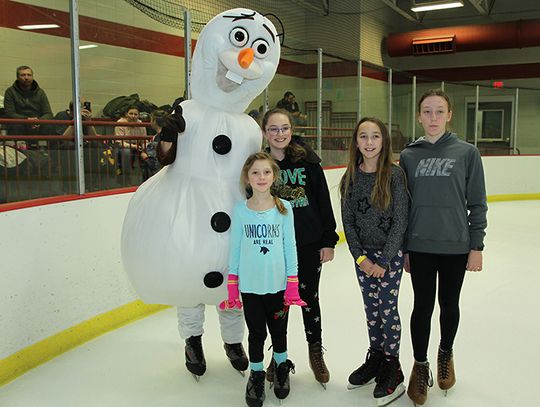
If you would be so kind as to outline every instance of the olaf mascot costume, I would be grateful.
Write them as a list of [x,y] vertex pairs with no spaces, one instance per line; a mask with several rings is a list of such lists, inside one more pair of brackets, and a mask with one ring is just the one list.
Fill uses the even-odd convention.
[[[262,135],[258,124],[244,112],[250,103],[269,85],[275,74],[280,56],[280,43],[276,29],[270,20],[253,10],[238,8],[216,15],[201,31],[193,56],[191,76],[192,99],[184,101],[174,112],[170,121],[171,125],[162,131],[162,140],[170,141],[163,136],[173,128],[171,141],[176,149],[176,159],[140,186],[131,200],[124,221],[121,242],[123,264],[131,282],[143,301],[178,306],[178,323],[180,335],[185,341],[186,367],[197,379],[207,371],[201,340],[203,329],[205,304],[218,305],[227,295],[228,262],[230,215],[235,203],[246,198],[240,184],[241,169],[246,158],[261,149]],[[220,310],[217,306],[222,336],[227,356],[234,368],[243,373],[248,368],[248,361],[242,346],[244,323],[242,311],[235,309]]]

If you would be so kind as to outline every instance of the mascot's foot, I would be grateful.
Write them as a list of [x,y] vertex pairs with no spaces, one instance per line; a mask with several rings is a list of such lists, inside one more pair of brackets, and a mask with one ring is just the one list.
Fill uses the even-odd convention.
[[206,362],[202,346],[202,335],[197,336],[193,336],[185,340],[185,351],[186,367],[190,373],[192,373],[196,381],[199,381],[200,377],[206,372]]
[[242,343],[229,344],[225,343],[224,348],[227,356],[232,366],[244,377],[245,373],[249,366],[249,361],[245,353]]

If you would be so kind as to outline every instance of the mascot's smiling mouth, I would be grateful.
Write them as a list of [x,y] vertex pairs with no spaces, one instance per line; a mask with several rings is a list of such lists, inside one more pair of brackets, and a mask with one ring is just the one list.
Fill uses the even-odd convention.
[[[216,82],[218,87],[224,92],[229,93],[235,90],[241,85],[242,81],[246,79],[233,72],[228,70],[226,66],[220,61],[218,59],[218,67],[216,77]],[[229,77],[239,80],[239,82],[234,81],[236,80],[229,79]]]

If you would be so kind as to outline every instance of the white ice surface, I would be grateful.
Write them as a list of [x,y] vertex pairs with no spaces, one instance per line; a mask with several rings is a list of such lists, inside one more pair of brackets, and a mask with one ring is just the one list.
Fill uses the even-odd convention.
[[[436,385],[429,392],[427,407],[503,407],[540,405],[538,386],[540,359],[537,343],[540,331],[538,323],[540,273],[536,255],[540,249],[539,228],[540,200],[490,204],[485,256],[485,271],[467,274],[461,301],[461,323],[454,349],[458,382],[446,399]],[[167,407],[244,406],[245,379],[232,369],[225,357],[219,333],[215,308],[208,306],[206,316],[204,343],[208,367],[207,372],[197,384],[184,367],[183,345],[177,333],[175,309],[169,309],[104,335],[69,352],[31,371],[0,389],[0,407]],[[376,406],[371,395],[373,386],[350,391],[346,389],[347,377],[364,359],[368,343],[360,294],[355,278],[352,262],[345,244],[340,244],[336,251],[336,259],[324,267],[321,285],[325,355],[331,374],[331,380],[325,392],[315,381],[309,368],[299,308],[293,309],[289,325],[289,356],[296,364],[296,373],[291,380],[291,393],[283,406],[340,406]],[[399,301],[403,328],[401,360],[407,381],[413,363],[408,324],[412,300],[410,279],[405,276]],[[429,354],[435,376],[435,358],[438,339],[438,312],[436,308]],[[269,387],[264,406],[278,406],[278,402]],[[405,394],[391,406],[413,406]],[[271,352],[266,352],[266,364]]]

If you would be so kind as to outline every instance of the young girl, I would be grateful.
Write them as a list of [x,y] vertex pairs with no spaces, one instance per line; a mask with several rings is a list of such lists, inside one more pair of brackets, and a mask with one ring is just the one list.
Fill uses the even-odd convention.
[[[281,109],[272,109],[264,115],[261,125],[265,137],[269,145],[269,151],[280,167],[280,181],[277,191],[278,196],[289,201],[294,211],[295,231],[298,256],[298,274],[301,298],[308,304],[302,311],[304,328],[309,350],[309,363],[317,381],[324,386],[329,380],[330,375],[323,358],[321,316],[319,301],[319,287],[321,264],[332,260],[334,256],[334,248],[339,238],[335,231],[336,225],[332,209],[328,187],[320,162],[320,158],[307,146],[292,138],[293,120],[290,113]],[[267,375],[270,381],[273,375]]]
[[274,394],[280,399],[286,398],[290,391],[289,380],[289,372],[294,370],[294,365],[287,357],[287,312],[290,305],[307,305],[300,298],[298,291],[297,264],[293,214],[290,204],[272,194],[271,189],[278,177],[279,168],[272,158],[264,152],[259,152],[248,157],[242,169],[241,181],[246,189],[248,199],[235,205],[232,218],[228,286],[228,300],[219,305],[223,309],[242,308],[239,296],[241,291],[245,317],[249,332],[248,341],[250,366],[251,370],[246,389],[246,403],[251,407],[261,407],[265,398],[264,387],[265,375],[263,361],[264,344],[267,334],[266,326],[270,332],[273,349],[273,370]]
[[408,198],[403,171],[392,162],[391,140],[386,127],[378,118],[363,118],[356,127],[349,148],[349,163],[340,183],[343,226],[350,251],[356,263],[356,272],[362,293],[367,322],[370,345],[365,362],[349,376],[349,389],[369,384],[375,378],[376,384],[373,394],[379,406],[387,405],[405,392],[404,379],[399,360],[400,337],[401,329],[398,307],[398,297],[403,265],[402,242],[407,225],[408,207]]
[[440,90],[430,90],[421,97],[418,107],[418,119],[424,128],[425,136],[405,148],[401,153],[400,164],[405,171],[412,200],[409,224],[404,243],[409,255],[405,259],[405,270],[410,270],[414,294],[414,306],[411,318],[411,334],[415,361],[408,387],[408,396],[418,405],[424,404],[427,398],[427,389],[433,384],[427,358],[431,318],[433,312],[438,279],[438,297],[440,308],[440,328],[441,340],[439,345],[437,367],[437,380],[440,388],[446,392],[456,383],[453,358],[453,343],[457,332],[459,320],[459,297],[466,270],[481,271],[483,243],[487,222],[486,217],[487,207],[483,169],[479,151],[472,145],[445,130],[453,115],[449,96]]

